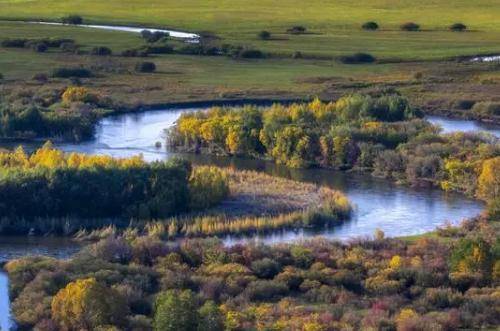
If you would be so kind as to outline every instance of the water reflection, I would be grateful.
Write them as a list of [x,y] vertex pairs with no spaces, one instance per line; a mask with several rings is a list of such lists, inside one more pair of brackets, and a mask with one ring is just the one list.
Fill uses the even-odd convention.
[[[237,158],[221,158],[198,155],[176,155],[190,159],[194,164],[216,164],[224,166],[231,166],[237,169],[249,169],[261,171],[272,175],[321,184],[344,191],[356,206],[353,220],[335,228],[325,229],[320,232],[298,231],[290,231],[279,234],[256,236],[267,242],[288,241],[316,234],[324,235],[330,238],[346,239],[351,237],[372,235],[376,228],[381,228],[388,236],[412,235],[432,230],[446,222],[456,223],[464,219],[478,214],[483,207],[481,203],[456,194],[447,194],[437,189],[415,189],[399,186],[385,180],[377,179],[365,174],[349,173],[320,169],[295,170],[278,166],[270,162]],[[183,112],[199,110],[193,108],[143,112],[138,114],[126,114],[103,119],[97,128],[95,140],[81,144],[63,144],[58,146],[66,151],[77,151],[92,154],[105,154],[120,157],[135,155],[141,152],[146,160],[167,159],[177,154],[168,153],[164,147],[155,148],[156,141],[164,142],[164,129],[172,126]],[[227,237],[227,244],[236,242],[242,238]],[[460,125],[456,129],[463,129]]]

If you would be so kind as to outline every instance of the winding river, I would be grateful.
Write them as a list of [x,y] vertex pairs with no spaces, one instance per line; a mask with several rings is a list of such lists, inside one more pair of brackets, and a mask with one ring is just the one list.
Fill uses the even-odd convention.
[[[399,186],[385,180],[374,178],[368,175],[320,169],[288,169],[266,161],[235,158],[174,154],[169,152],[164,148],[156,148],[154,143],[165,141],[164,129],[172,126],[179,116],[184,112],[200,110],[196,108],[177,109],[176,108],[113,116],[102,119],[96,129],[96,135],[94,140],[78,144],[63,143],[56,146],[68,152],[74,151],[92,154],[103,154],[119,157],[126,157],[141,153],[147,161],[164,160],[174,156],[186,157],[195,164],[213,164],[243,169],[255,170],[278,176],[320,184],[344,191],[355,205],[354,216],[352,220],[336,227],[311,231],[309,230],[285,231],[248,237],[227,236],[222,239],[228,246],[250,240],[256,240],[267,243],[287,242],[319,235],[333,239],[346,240],[351,238],[371,236],[378,227],[388,236],[401,236],[418,234],[432,230],[447,222],[455,224],[466,218],[477,215],[484,207],[481,202],[456,194],[448,194],[436,189],[417,189]],[[28,254],[44,254],[59,257],[68,257],[79,248],[76,244],[66,239],[50,238],[0,237],[0,262]],[[436,117],[428,117],[430,121],[442,126],[444,132],[461,131],[486,131],[500,138],[500,127],[484,126],[472,121],[453,120]],[[7,330],[11,326],[7,290],[7,279],[5,274],[0,273],[0,329]]]

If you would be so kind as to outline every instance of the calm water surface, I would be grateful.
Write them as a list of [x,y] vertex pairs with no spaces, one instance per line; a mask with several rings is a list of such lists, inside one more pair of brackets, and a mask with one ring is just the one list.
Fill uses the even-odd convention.
[[[242,169],[257,170],[273,175],[324,185],[344,191],[356,207],[353,219],[336,227],[311,231],[307,230],[285,231],[248,237],[225,236],[224,241],[229,245],[250,240],[257,240],[268,243],[285,242],[321,235],[328,238],[344,240],[349,238],[371,236],[378,227],[388,236],[400,236],[417,234],[429,231],[447,222],[455,224],[464,219],[477,215],[483,208],[482,203],[457,194],[448,194],[436,189],[415,189],[399,186],[385,180],[377,179],[365,174],[350,173],[319,169],[296,170],[278,166],[269,162],[237,158],[221,158],[198,155],[185,155],[169,153],[164,147],[156,148],[155,143],[159,141],[163,143],[165,139],[164,129],[172,126],[183,112],[198,110],[193,109],[175,109],[120,115],[103,119],[96,128],[96,136],[94,140],[79,144],[57,144],[59,148],[69,152],[74,151],[91,154],[103,154],[118,157],[125,157],[142,154],[146,160],[164,160],[176,155],[187,158],[196,164],[214,164]],[[64,239],[48,238],[0,237],[0,262],[29,254],[41,254],[67,258],[79,248],[74,243]],[[500,128],[484,126],[472,121],[452,120],[434,117],[429,117],[431,122],[441,125],[444,132],[461,131],[486,131],[500,137]],[[0,274],[0,325],[5,329],[10,323],[7,289],[7,280],[4,274]],[[29,149],[36,146],[25,146]]]

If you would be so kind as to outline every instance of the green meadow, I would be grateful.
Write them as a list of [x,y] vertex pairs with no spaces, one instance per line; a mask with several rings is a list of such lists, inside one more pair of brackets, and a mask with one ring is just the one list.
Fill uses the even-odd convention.
[[[294,0],[275,1],[269,0],[250,1],[238,0],[189,0],[180,2],[171,0],[134,0],[125,2],[117,0],[102,1],[92,0],[0,0],[0,19],[47,20],[58,20],[64,15],[79,14],[88,22],[158,26],[197,32],[207,31],[215,34],[225,42],[253,47],[269,52],[288,55],[296,51],[315,56],[336,56],[359,52],[368,52],[379,58],[412,60],[445,58],[460,55],[470,55],[481,53],[500,52],[500,9],[493,0],[459,1],[429,0],[420,1],[398,0],[351,1],[328,1],[314,0],[305,2]],[[422,32],[400,32],[398,26],[410,20],[421,25]],[[448,31],[448,26],[456,22],[462,22],[468,26],[470,31],[465,33],[455,33]],[[370,20],[376,21],[381,26],[379,31],[362,31],[361,24]],[[307,27],[307,33],[300,35],[286,34],[286,30],[295,24]],[[256,37],[261,30],[268,30],[272,35],[270,40],[262,41]]]

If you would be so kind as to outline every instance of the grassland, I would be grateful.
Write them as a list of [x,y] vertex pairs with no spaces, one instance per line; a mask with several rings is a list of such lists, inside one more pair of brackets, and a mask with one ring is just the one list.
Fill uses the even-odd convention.
[[[37,19],[58,20],[61,16],[75,13],[81,15],[90,22],[163,26],[191,31],[210,31],[230,43],[241,43],[271,52],[288,53],[295,51],[319,55],[341,55],[347,52],[366,51],[379,57],[417,59],[439,58],[458,55],[500,51],[500,23],[497,18],[500,14],[500,8],[494,0],[461,1],[428,0],[420,1],[402,0],[346,1],[342,0],[330,1],[313,0],[306,3],[296,0],[275,1],[269,0],[250,1],[216,0],[191,0],[179,2],[171,0],[132,0],[125,4],[118,0],[103,1],[91,0],[0,0],[0,17],[4,19]],[[418,21],[424,31],[419,33],[399,32],[399,25],[407,21]],[[472,30],[468,33],[453,33],[446,31],[448,26],[455,22],[464,22]],[[375,20],[382,26],[379,32],[363,32],[359,26],[367,20]],[[292,25],[302,25],[308,28],[309,34],[291,36],[283,33]],[[260,30],[268,30],[275,36],[268,41],[259,41],[256,35]]]
[[[458,99],[499,100],[500,67],[494,64],[472,64],[449,60],[456,56],[500,52],[500,22],[496,19],[500,9],[492,0],[446,2],[442,0],[415,3],[408,1],[331,1],[327,3],[317,0],[304,3],[293,0],[281,1],[277,7],[275,1],[183,1],[181,5],[170,0],[133,0],[124,5],[116,0],[103,2],[90,0],[48,1],[0,0],[0,18],[8,20],[58,20],[65,14],[81,14],[88,23],[158,26],[197,32],[209,31],[218,37],[210,41],[220,45],[226,43],[256,48],[271,53],[271,57],[258,60],[238,60],[222,57],[171,55],[149,57],[159,67],[156,73],[147,75],[134,73],[133,67],[141,59],[115,56],[107,58],[65,54],[54,50],[41,54],[24,49],[0,49],[0,72],[4,77],[2,89],[37,89],[40,85],[30,80],[35,73],[47,73],[59,66],[87,66],[97,71],[97,77],[81,82],[130,106],[219,99],[240,99],[245,98],[290,99],[320,97],[330,99],[355,91],[362,92],[385,88],[396,88],[409,97],[414,104],[432,112],[448,111]],[[126,49],[139,47],[145,43],[138,34],[88,29],[80,27],[38,25],[0,20],[0,40],[7,38],[42,38],[49,37],[72,38],[86,51],[96,46],[108,46],[117,54]],[[362,51],[372,53],[380,60],[375,64],[346,65],[334,60],[338,56]],[[422,24],[422,32],[400,32],[399,25],[407,20]],[[448,24],[462,20],[470,28],[469,32],[459,33],[447,31]],[[382,26],[380,31],[361,31],[360,24],[368,20],[375,20]],[[286,29],[293,25],[304,25],[309,32],[301,35],[285,34]],[[44,88],[64,88],[69,81],[51,79]],[[268,29],[272,34],[271,40],[258,40],[257,32]],[[291,54],[298,50],[304,55],[304,59],[292,59]],[[468,117],[467,113],[461,111],[460,116]]]

